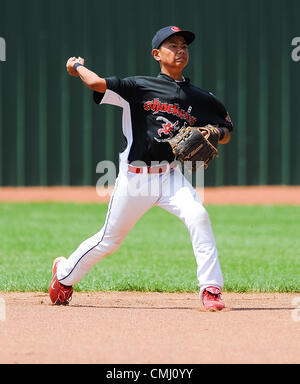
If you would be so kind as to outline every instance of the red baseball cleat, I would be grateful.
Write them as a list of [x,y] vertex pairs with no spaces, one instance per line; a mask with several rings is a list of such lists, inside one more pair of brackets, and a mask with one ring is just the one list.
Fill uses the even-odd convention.
[[65,259],[62,257],[60,257],[55,259],[53,263],[52,274],[52,280],[49,287],[49,292],[50,298],[53,304],[56,305],[68,305],[73,293],[73,289],[72,286],[66,286],[60,283],[57,278],[57,265],[60,260]]
[[218,288],[214,287],[207,287],[203,292],[202,299],[203,305],[205,310],[210,311],[219,311],[225,308],[225,305],[221,298],[221,292]]

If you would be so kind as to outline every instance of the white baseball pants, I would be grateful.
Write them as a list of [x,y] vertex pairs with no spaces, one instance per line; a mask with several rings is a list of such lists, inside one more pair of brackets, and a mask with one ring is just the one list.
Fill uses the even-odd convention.
[[[203,206],[197,193],[178,168],[173,169],[161,174],[139,174],[129,173],[127,164],[121,163],[120,169],[109,205],[105,223],[101,230],[93,236],[82,243],[67,259],[60,261],[57,267],[57,278],[63,284],[69,286],[78,283],[89,270],[102,259],[117,250],[121,245],[127,235],[138,220],[153,206],[158,206],[179,217],[185,224],[189,232],[197,265],[197,275],[201,296],[204,289],[209,286],[213,286],[223,289],[223,278],[218,258],[218,254],[209,217],[206,210]],[[170,257],[170,269],[172,261]]]

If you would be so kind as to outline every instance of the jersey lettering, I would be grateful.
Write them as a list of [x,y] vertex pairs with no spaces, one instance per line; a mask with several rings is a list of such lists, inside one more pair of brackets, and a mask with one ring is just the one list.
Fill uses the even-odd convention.
[[160,112],[167,113],[171,115],[179,117],[179,118],[187,121],[191,126],[195,124],[197,120],[197,118],[193,116],[188,112],[183,109],[180,109],[179,105],[177,104],[173,104],[163,103],[158,99],[160,98],[156,98],[150,101],[146,101],[143,106],[144,110],[148,111],[152,111],[154,115]]

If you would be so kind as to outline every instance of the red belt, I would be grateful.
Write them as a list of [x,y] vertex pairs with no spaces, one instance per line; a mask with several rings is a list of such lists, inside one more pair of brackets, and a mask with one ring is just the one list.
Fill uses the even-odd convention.
[[152,174],[160,174],[165,172],[168,170],[173,169],[177,166],[174,164],[163,164],[159,166],[137,167],[133,166],[129,164],[128,167],[128,172],[132,173],[141,174],[145,173]]

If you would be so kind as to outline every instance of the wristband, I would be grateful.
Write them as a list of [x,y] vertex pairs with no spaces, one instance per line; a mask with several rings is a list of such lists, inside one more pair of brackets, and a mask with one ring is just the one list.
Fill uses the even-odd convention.
[[222,128],[218,128],[218,129],[220,132],[220,136],[219,141],[223,140],[223,139],[225,135],[225,130]]
[[76,62],[73,66],[74,70],[77,71],[78,66],[83,66],[83,64]]

